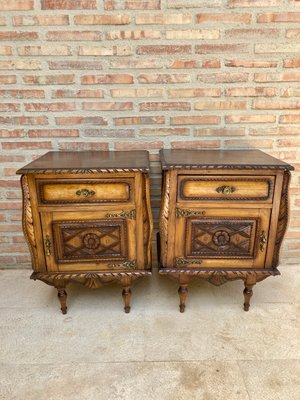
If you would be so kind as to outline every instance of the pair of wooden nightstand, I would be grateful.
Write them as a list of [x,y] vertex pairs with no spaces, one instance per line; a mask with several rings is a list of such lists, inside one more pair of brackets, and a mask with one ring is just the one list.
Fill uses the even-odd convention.
[[[33,270],[32,279],[38,279],[57,288],[62,312],[66,314],[66,284],[76,281],[93,289],[117,281],[123,286],[124,312],[130,312],[131,285],[133,281],[151,274],[151,254],[152,222],[149,183],[149,154],[145,151],[125,152],[50,152],[20,169],[23,198],[23,230],[31,252]],[[161,150],[160,155],[163,174],[163,189],[159,225],[159,272],[177,278],[179,282],[180,312],[184,312],[188,284],[194,278],[204,279],[218,286],[229,280],[241,279],[245,282],[244,297],[244,309],[248,311],[253,285],[271,275],[279,275],[277,268],[280,248],[287,225],[288,211],[288,187],[292,166],[257,150],[233,151]]]

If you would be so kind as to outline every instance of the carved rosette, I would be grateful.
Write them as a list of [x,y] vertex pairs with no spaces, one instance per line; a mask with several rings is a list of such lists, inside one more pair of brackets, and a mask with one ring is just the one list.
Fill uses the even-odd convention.
[[170,190],[170,175],[168,171],[166,171],[163,176],[164,182],[162,197],[162,204],[160,212],[159,222],[160,242],[161,256],[160,261],[163,265],[166,260],[167,251],[168,245],[168,220],[169,210],[170,194],[169,196]]
[[31,255],[33,269],[36,269],[37,265],[37,250],[35,236],[33,220],[29,189],[26,175],[21,175],[21,183],[23,199],[23,206],[22,223],[24,235],[30,251]]
[[277,267],[279,263],[279,258],[280,250],[286,230],[287,229],[289,212],[288,197],[288,191],[291,173],[287,169],[284,173],[283,182],[279,212],[278,224],[277,228],[273,258],[272,264],[273,268]]

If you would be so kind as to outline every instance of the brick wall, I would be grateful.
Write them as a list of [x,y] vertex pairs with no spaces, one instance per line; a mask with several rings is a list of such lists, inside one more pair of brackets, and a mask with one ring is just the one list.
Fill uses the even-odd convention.
[[[161,147],[219,149],[257,148],[294,164],[297,169],[300,165],[300,69],[300,0],[33,0],[0,0],[0,135],[1,139],[0,218],[0,263],[1,267],[29,265],[28,251],[21,230],[21,210],[19,182],[15,174],[16,169],[49,150],[124,149],[149,149],[152,155],[152,188],[154,212],[156,219],[159,202],[160,179],[157,152]],[[284,261],[289,263],[298,262],[300,255],[300,175],[294,172],[291,188],[291,201],[292,215],[289,231],[284,246]]]

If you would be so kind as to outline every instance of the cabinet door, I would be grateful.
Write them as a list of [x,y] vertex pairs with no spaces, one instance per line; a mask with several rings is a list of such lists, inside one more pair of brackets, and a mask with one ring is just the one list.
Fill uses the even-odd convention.
[[194,208],[183,209],[178,207],[176,210],[176,233],[174,255],[175,253],[174,265],[178,267],[197,268],[263,268],[265,259],[267,245],[270,215],[270,209],[208,209],[202,210]]
[[104,270],[114,270],[135,269],[136,265],[136,228],[135,213],[132,211],[112,210],[104,210],[97,212],[41,212],[45,257],[48,271]]

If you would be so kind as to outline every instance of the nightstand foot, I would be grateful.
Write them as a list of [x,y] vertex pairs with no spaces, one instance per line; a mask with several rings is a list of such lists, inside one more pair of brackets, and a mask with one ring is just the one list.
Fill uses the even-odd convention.
[[122,295],[124,303],[124,309],[125,313],[129,313],[131,308],[130,305],[131,297],[132,293],[130,287],[131,286],[126,286],[124,287],[123,288]]
[[188,293],[188,291],[187,284],[185,285],[181,285],[178,290],[178,292],[180,299],[180,303],[179,308],[181,313],[183,313],[185,310],[185,303]]
[[67,293],[63,287],[63,289],[59,288],[58,289],[58,295],[57,295],[61,305],[61,308],[62,314],[67,314],[67,307],[66,303],[67,299]]
[[254,285],[247,285],[245,282],[245,288],[243,292],[244,296],[244,311],[248,311],[250,307],[250,300],[253,294],[253,290],[252,289]]

